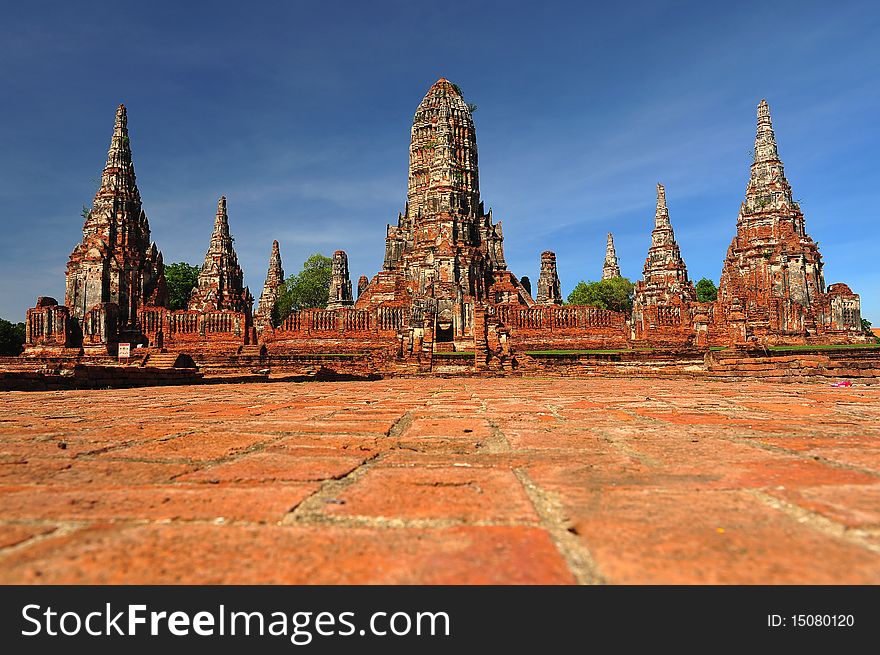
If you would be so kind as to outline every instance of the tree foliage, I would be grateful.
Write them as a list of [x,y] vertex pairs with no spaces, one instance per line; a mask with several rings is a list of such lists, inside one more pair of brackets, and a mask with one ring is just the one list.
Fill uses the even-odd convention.
[[165,265],[165,274],[169,295],[169,308],[172,310],[186,309],[193,290],[197,284],[200,268],[189,264],[185,262],[177,262]]
[[861,318],[861,323],[863,331],[866,336],[873,337],[876,343],[880,343],[880,337],[874,334],[872,330],[872,323],[869,319]]
[[329,298],[329,287],[332,271],[332,259],[316,252],[306,260],[301,271],[287,278],[279,291],[273,318],[276,325],[294,311],[310,308],[325,308]]
[[717,288],[713,281],[704,277],[697,282],[696,285],[697,300],[700,302],[712,302],[716,300],[718,292]]
[[9,355],[16,356],[21,354],[25,338],[25,323],[13,323],[4,319],[0,319],[0,355]]
[[568,304],[583,305],[589,305],[614,311],[629,312],[632,308],[634,284],[628,279],[623,277],[616,277],[611,279],[594,282],[586,282],[582,281],[577,284],[569,295],[567,300]]

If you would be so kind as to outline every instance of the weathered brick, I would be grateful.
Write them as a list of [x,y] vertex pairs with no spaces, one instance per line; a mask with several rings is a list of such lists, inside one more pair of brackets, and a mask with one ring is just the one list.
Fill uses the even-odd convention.
[[270,526],[266,527],[195,525],[100,526],[5,556],[0,553],[0,579],[1,583],[110,584],[329,584],[567,584],[574,580],[546,533],[534,527],[461,527],[429,530]]

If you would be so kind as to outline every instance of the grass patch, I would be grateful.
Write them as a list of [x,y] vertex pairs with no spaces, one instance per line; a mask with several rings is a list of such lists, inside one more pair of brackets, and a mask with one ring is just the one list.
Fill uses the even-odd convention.
[[526,355],[570,355],[593,354],[614,354],[628,352],[633,352],[625,349],[607,350],[595,349],[597,350],[557,350],[535,351],[526,351]]
[[768,350],[775,351],[793,351],[816,350],[837,350],[859,348],[880,348],[880,344],[874,343],[872,344],[842,344],[820,345],[785,345],[769,346]]
[[728,349],[728,347],[726,346],[713,346],[708,349],[711,351],[722,351]]

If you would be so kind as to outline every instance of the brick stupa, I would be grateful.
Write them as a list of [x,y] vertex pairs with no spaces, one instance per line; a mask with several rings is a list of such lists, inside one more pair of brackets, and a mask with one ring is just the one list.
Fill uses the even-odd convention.
[[355,303],[352,294],[352,286],[348,263],[348,257],[346,252],[342,250],[338,250],[333,253],[331,268],[331,277],[329,287],[327,309],[338,309],[344,307],[350,307]]
[[860,331],[859,299],[844,285],[834,285],[826,291],[822,259],[817,245],[806,232],[804,216],[787,179],[779,155],[768,104],[763,99],[757,107],[757,128],[751,174],[737,220],[737,232],[729,248],[722,272],[718,298],[723,320],[732,312],[745,315],[745,334],[740,335],[741,340],[786,337],[812,337],[829,330]]
[[667,345],[681,345],[693,343],[695,339],[691,308],[696,299],[695,287],[689,279],[686,266],[675,238],[669,215],[664,185],[658,183],[654,223],[649,250],[644,266],[642,279],[636,282],[634,289],[631,323],[634,338]]
[[689,280],[686,266],[675,238],[668,211],[664,185],[658,183],[654,228],[651,237],[651,243],[643,270],[643,278],[636,283],[635,293],[637,302],[647,305],[653,305],[671,302],[675,298],[684,302],[696,301],[696,293],[693,283]]
[[557,269],[556,256],[554,252],[550,251],[546,251],[541,254],[541,266],[540,273],[537,284],[537,290],[536,301],[538,304],[561,305],[563,302],[561,295],[561,287]]
[[243,273],[238,261],[228,223],[227,205],[225,196],[220,196],[209,247],[205,256],[205,260],[198,277],[198,283],[191,296],[188,307],[190,311],[226,311],[250,313],[253,300],[248,288],[243,286]]
[[258,330],[273,324],[274,312],[280,290],[284,282],[284,274],[280,252],[279,241],[273,240],[268,270],[256,312],[254,316],[254,324]]
[[101,182],[83,226],[83,240],[71,253],[67,267],[65,304],[73,318],[82,324],[95,306],[109,303],[117,306],[112,311],[118,322],[115,332],[136,331],[138,309],[150,306],[167,306],[168,296],[161,253],[151,241],[149,222],[143,209],[136,180],[127,126],[127,113],[124,105],[118,105],[115,125]]
[[610,280],[621,276],[618,258],[616,254],[612,233],[608,233],[607,238],[606,251],[601,280]]
[[356,304],[357,309],[373,309],[395,305],[411,308],[410,317],[419,325],[425,308],[436,317],[437,339],[441,341],[472,335],[474,307],[493,302],[533,305],[533,300],[507,268],[504,256],[501,223],[494,224],[491,211],[485,212],[480,196],[476,134],[470,108],[456,85],[442,78],[431,87],[415,112],[411,133],[407,204],[396,225],[387,227],[386,248],[383,269],[361,293]]

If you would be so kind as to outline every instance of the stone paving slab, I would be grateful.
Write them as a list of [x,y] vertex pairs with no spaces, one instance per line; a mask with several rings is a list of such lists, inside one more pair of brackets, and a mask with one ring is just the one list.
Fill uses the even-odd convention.
[[702,380],[624,379],[419,379],[366,382],[280,382],[109,390],[0,393],[0,583],[384,583],[397,584],[880,583],[880,387],[834,389],[822,384],[739,384]]

